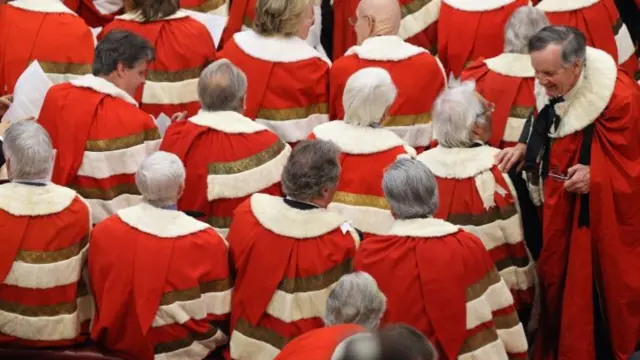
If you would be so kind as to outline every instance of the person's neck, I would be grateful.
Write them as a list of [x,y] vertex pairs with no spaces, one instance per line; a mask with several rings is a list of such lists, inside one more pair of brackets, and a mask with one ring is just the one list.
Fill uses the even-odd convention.
[[304,203],[322,208],[327,208],[327,207],[330,202],[323,201],[325,200],[323,199],[303,200],[295,199],[297,198],[287,197],[291,200],[296,201],[302,203]]
[[570,99],[573,96],[577,93],[583,81],[584,77],[584,66],[579,75],[576,79],[574,83],[571,87],[569,91],[562,95],[561,96],[566,100]]
[[379,29],[375,29],[369,37],[368,39],[377,37],[392,36],[397,36],[397,32],[385,27],[386,28]]

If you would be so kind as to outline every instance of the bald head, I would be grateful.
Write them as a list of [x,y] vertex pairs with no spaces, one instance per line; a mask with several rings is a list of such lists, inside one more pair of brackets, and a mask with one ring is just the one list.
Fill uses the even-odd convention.
[[357,9],[356,14],[359,17],[367,17],[374,21],[368,22],[368,34],[363,34],[365,38],[384,35],[397,35],[399,29],[401,18],[401,9],[398,0],[361,0]]
[[229,111],[244,112],[244,100],[247,88],[247,80],[245,74],[227,59],[221,59],[209,65],[201,74],[198,83],[198,94],[203,111]]

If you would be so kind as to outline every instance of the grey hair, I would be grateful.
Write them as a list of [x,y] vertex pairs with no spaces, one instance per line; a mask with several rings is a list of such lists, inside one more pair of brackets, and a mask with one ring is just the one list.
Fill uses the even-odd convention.
[[389,73],[385,69],[374,67],[368,67],[360,70],[350,76],[346,83],[343,96],[343,105],[345,113],[344,121],[349,124],[361,126],[367,126],[381,122],[385,113],[395,100],[397,95],[397,89],[393,82]]
[[400,158],[387,168],[384,174],[382,184],[383,191],[395,218],[401,220],[405,219],[424,218],[431,217],[436,211],[439,205],[438,194],[438,188],[435,176],[422,162],[412,159]]
[[118,63],[122,63],[126,68],[131,69],[135,67],[138,62],[143,60],[150,61],[154,60],[155,56],[155,52],[153,46],[145,39],[131,32],[123,30],[115,30],[108,33],[97,45],[95,51],[95,56],[92,68],[92,74],[96,76],[106,76],[117,70]]
[[528,46],[529,53],[543,50],[553,44],[561,46],[561,59],[564,67],[569,67],[579,61],[584,65],[586,58],[586,37],[581,31],[575,28],[567,26],[547,26],[534,35],[529,41]]
[[533,36],[543,28],[551,24],[543,11],[537,8],[530,6],[522,6],[515,11],[509,19],[505,27],[505,45],[504,52],[509,53],[524,54],[528,54],[528,43],[532,36]]
[[159,207],[176,204],[179,196],[180,187],[184,185],[185,177],[185,170],[182,161],[174,154],[162,151],[158,151],[149,156],[143,161],[135,175],[136,184],[142,196],[144,201],[154,206]]
[[365,272],[356,272],[342,276],[336,285],[331,291],[328,298],[324,321],[326,325],[350,324],[349,323],[361,325],[369,329],[373,329],[377,328],[386,309],[387,300],[385,296],[378,287],[374,278]]
[[247,78],[243,71],[236,67],[233,63],[226,59],[220,59],[207,66],[201,74],[198,83],[198,94],[203,110],[210,111],[230,111],[243,112],[244,99],[247,91]]
[[13,123],[6,131],[3,142],[3,149],[5,158],[9,161],[9,169],[11,180],[41,180],[48,179],[51,174],[53,166],[53,153],[52,142],[46,130],[36,122],[32,121],[21,121]]
[[339,180],[341,168],[338,157],[340,153],[339,149],[332,141],[316,140],[304,140],[294,147],[283,170],[281,180],[284,194],[293,199],[303,201],[309,201],[323,197],[322,196],[323,189],[335,187]]
[[447,148],[466,147],[473,143],[472,136],[472,129],[475,124],[483,125],[487,120],[484,115],[484,106],[479,97],[475,91],[475,82],[471,81],[459,82],[453,81],[449,83],[449,87],[443,90],[434,103],[432,114],[433,114],[433,136],[437,140],[439,145]]

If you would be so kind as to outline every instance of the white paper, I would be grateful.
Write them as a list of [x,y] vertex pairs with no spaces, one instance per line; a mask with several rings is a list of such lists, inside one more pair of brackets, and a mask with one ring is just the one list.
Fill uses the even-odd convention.
[[191,10],[181,9],[181,11],[185,12],[191,17],[197,20],[203,24],[209,31],[214,41],[216,47],[219,45],[222,34],[227,22],[228,18],[224,16],[210,14],[193,11]]
[[91,30],[94,36],[94,37],[98,38],[97,37],[100,33],[102,31],[102,27],[99,27],[95,28],[91,28]]
[[171,123],[171,118],[166,115],[167,114],[161,113],[155,120],[156,125],[158,128],[161,135],[163,137],[167,129]]
[[47,92],[53,85],[37,61],[33,61],[22,74],[17,81],[15,86],[13,95],[14,99],[12,104],[7,111],[1,121],[17,121],[32,117],[37,119],[41,109]]

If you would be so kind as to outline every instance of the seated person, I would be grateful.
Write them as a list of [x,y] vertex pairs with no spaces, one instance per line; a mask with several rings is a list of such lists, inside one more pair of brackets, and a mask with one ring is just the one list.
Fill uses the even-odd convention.
[[96,313],[91,332],[92,339],[124,359],[139,360],[171,358],[189,360],[202,360],[219,346],[228,343],[227,328],[231,297],[231,282],[229,274],[227,244],[210,226],[176,210],[177,201],[184,188],[185,171],[181,162],[175,155],[164,152],[158,152],[143,161],[136,175],[136,183],[143,197],[143,203],[120,211],[96,226],[92,235],[88,267],[91,286],[96,302]]
[[342,216],[326,209],[336,191],[340,174],[339,149],[333,143],[320,140],[304,140],[294,148],[283,171],[282,181],[285,198],[262,194],[255,194],[236,209],[228,236],[232,268],[235,278],[232,308],[230,351],[232,360],[274,359],[287,342],[309,331],[324,327],[323,318],[329,293],[342,276],[352,271],[352,260],[360,240],[357,233]]

